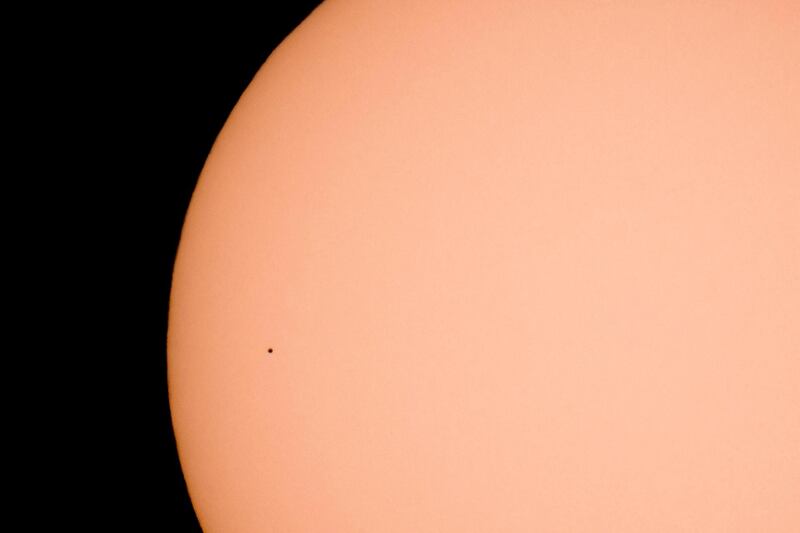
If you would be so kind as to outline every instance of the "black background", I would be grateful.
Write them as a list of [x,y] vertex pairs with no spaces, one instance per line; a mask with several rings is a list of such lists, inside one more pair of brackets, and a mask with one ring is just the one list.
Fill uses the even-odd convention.
[[[99,171],[92,182],[74,186],[92,189],[82,207],[90,206],[82,222],[93,237],[94,259],[86,275],[100,290],[93,304],[95,325],[89,332],[97,346],[114,346],[91,362],[91,371],[82,382],[90,382],[82,409],[94,429],[95,438],[83,445],[98,474],[91,478],[93,492],[84,499],[82,516],[91,516],[98,530],[200,531],[180,469],[169,411],[166,371],[166,333],[171,275],[183,220],[195,185],[211,146],[240,95],[274,48],[318,5],[319,1],[294,1],[259,9],[259,13],[236,11],[207,13],[203,25],[174,17],[167,23],[154,13],[131,17],[124,31],[110,26],[92,35],[77,52],[90,50],[97,59],[85,74],[93,79],[66,109],[73,112],[70,125],[82,121],[81,130],[93,130],[93,159]],[[89,102],[99,110],[90,125],[78,102]],[[65,69],[71,78],[84,74],[72,69]],[[114,47],[113,55],[100,53],[105,46]],[[88,470],[77,473],[88,484]]]

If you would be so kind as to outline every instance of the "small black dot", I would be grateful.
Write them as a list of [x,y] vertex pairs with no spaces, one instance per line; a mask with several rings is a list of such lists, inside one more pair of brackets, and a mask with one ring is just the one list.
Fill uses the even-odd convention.
[[271,349],[270,347],[268,350],[268,353],[272,353],[273,351],[272,347]]

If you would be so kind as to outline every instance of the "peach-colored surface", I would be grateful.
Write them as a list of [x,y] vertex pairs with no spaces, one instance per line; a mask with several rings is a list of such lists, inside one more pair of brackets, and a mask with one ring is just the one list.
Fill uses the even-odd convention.
[[273,53],[239,102],[210,154],[187,215],[175,269],[168,337],[170,397],[181,461],[199,520],[208,532],[799,532],[800,528],[800,4],[792,1],[334,1],[324,3]]

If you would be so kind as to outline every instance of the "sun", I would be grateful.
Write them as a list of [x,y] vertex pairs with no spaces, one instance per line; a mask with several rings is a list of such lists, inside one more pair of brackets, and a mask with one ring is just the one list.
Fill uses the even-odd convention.
[[490,2],[334,0],[321,4],[271,55],[240,99],[207,159],[185,218],[172,285],[168,341],[170,404],[183,472],[200,522],[206,531],[364,532],[448,532],[615,531],[794,532],[800,530],[800,38],[800,5],[790,2]]

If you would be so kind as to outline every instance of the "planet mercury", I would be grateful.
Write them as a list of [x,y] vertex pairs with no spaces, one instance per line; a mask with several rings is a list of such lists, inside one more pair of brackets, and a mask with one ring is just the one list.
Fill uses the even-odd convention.
[[185,218],[173,276],[167,341],[169,398],[180,460],[195,511],[204,531],[307,533],[800,532],[800,4],[787,0],[684,1],[326,0],[271,54],[239,100],[207,158]]

